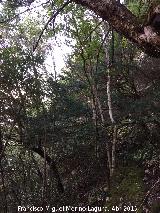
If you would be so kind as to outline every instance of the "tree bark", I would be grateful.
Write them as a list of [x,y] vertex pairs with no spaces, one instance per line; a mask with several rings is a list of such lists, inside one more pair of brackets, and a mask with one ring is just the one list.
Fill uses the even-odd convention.
[[57,168],[56,164],[53,159],[49,156],[47,154],[45,157],[45,153],[43,149],[39,147],[37,148],[32,148],[31,150],[38,154],[43,158],[46,158],[46,160],[48,164],[50,167],[50,168],[54,173],[54,175],[57,181],[57,187],[59,192],[62,193],[64,192],[64,188],[60,177],[59,172]]
[[132,42],[133,42],[143,51],[149,55],[153,57],[160,57],[160,35],[156,35],[155,33],[147,39],[143,36],[145,32],[144,33],[144,28],[136,16],[129,11],[124,5],[119,3],[118,1],[112,0],[72,0],[76,3],[86,7],[94,12],[98,15],[104,20],[108,22],[116,31],[124,36]]

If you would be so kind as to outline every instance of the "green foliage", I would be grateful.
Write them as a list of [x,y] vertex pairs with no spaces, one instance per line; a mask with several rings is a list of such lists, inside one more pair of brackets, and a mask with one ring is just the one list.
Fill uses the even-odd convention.
[[[23,205],[43,204],[45,199],[50,205],[55,204],[59,205],[71,202],[77,206],[81,202],[88,206],[89,195],[93,197],[94,202],[100,196],[107,178],[108,167],[106,158],[106,142],[111,147],[113,139],[113,128],[108,111],[108,99],[107,92],[108,70],[104,46],[108,49],[109,57],[113,56],[113,63],[110,69],[111,85],[111,99],[113,114],[118,128],[116,148],[116,159],[119,165],[115,170],[110,191],[111,198],[109,205],[122,205],[127,204],[140,205],[144,197],[143,172],[146,163],[158,158],[159,152],[160,127],[159,102],[160,97],[158,76],[151,63],[151,70],[155,71],[154,76],[147,72],[147,66],[145,66],[145,75],[143,75],[142,67],[137,58],[143,59],[138,50],[123,37],[114,32],[114,44],[110,31],[106,40],[104,38],[106,34],[104,24],[91,12],[73,3],[66,7],[54,24],[50,23],[43,36],[36,51],[32,53],[32,48],[45,24],[47,18],[53,14],[65,1],[50,2],[43,7],[47,14],[44,20],[40,13],[34,17],[26,17],[18,23],[21,16],[17,16],[17,9],[23,5],[30,5],[32,1],[4,1],[1,17],[3,21],[9,19],[9,24],[3,23],[1,29],[2,33],[0,55],[0,71],[1,77],[0,94],[2,98],[1,103],[1,121],[2,137],[0,145],[8,144],[2,160],[2,168],[4,175],[5,183],[0,183],[0,188],[3,188],[3,196],[11,206],[19,205],[19,199]],[[49,51],[48,40],[52,46],[50,38],[54,35],[63,35],[69,39],[66,43],[74,49],[66,59],[66,65],[61,76],[55,77],[46,71],[45,60]],[[134,12],[136,16],[141,16],[146,10],[146,5],[141,5],[141,1],[126,1],[130,10]],[[64,183],[66,193],[60,197],[56,184],[59,170]],[[51,166],[46,164],[44,159],[47,155],[52,157],[58,166],[58,173],[54,169],[55,178],[51,173]],[[45,152],[44,156],[40,156],[33,151],[39,148]],[[74,40],[74,45],[71,45],[70,40]],[[102,120],[102,112],[104,117],[104,124]],[[19,18],[13,19],[14,15]],[[48,191],[45,196],[44,190]]]
[[114,175],[114,179],[112,184],[111,195],[109,203],[105,204],[109,207],[107,208],[114,206],[130,206],[130,205],[138,207],[141,203],[143,201],[144,187],[142,179],[143,175],[143,171],[135,166],[130,166],[126,167],[119,167]]

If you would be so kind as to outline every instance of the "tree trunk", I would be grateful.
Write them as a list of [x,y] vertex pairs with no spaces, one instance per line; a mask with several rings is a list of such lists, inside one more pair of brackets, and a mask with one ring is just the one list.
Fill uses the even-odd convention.
[[64,188],[60,177],[59,172],[57,168],[56,164],[52,158],[51,160],[51,157],[46,154],[46,156],[43,149],[39,147],[37,148],[32,148],[32,152],[33,151],[38,154],[43,158],[46,158],[46,161],[50,167],[50,168],[54,173],[54,175],[57,181],[57,187],[59,192],[62,193],[64,192]]
[[149,40],[143,38],[145,28],[140,22],[137,17],[128,10],[124,5],[119,3],[118,1],[112,0],[74,0],[74,2],[81,5],[86,7],[94,12],[98,15],[104,20],[108,22],[116,31],[124,36],[132,42],[134,42],[141,49],[149,55],[155,57],[160,57],[160,35],[155,35],[150,36]]

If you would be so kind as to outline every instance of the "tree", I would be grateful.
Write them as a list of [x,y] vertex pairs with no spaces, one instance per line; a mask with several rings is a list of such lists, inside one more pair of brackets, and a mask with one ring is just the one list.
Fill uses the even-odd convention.
[[93,11],[98,15],[104,20],[108,22],[117,32],[123,35],[128,39],[138,45],[139,49],[140,48],[148,54],[154,57],[160,57],[160,36],[158,35],[150,36],[149,40],[147,40],[141,39],[141,35],[142,35],[144,31],[144,27],[141,23],[139,19],[132,13],[123,5],[119,3],[119,1],[112,0],[112,1],[108,0],[104,1],[100,0],[101,1],[83,0],[76,0],[73,2],[75,2],[84,6]]
[[[0,155],[0,186],[2,193],[0,204],[6,213],[12,207],[11,213],[16,205],[26,205],[53,206],[56,202],[57,206],[67,205],[102,206],[122,205],[132,203],[140,207],[148,204],[149,209],[158,209],[157,205],[159,193],[159,141],[160,137],[159,82],[160,77],[158,59],[150,59],[142,54],[134,45],[122,35],[128,36],[132,40],[135,34],[130,32],[125,33],[125,29],[129,30],[132,23],[127,20],[128,25],[123,27],[123,35],[119,33],[121,30],[114,15],[120,18],[115,10],[110,16],[106,16],[106,8],[119,8],[121,14],[129,14],[137,20],[142,18],[144,7],[139,15],[139,1],[135,6],[134,1],[125,1],[126,6],[119,4],[115,1],[105,1],[102,9],[102,1],[75,1],[76,3],[68,1],[63,4],[63,0],[47,1],[41,9],[45,8],[44,20],[41,20],[42,14],[32,19],[27,17],[24,22],[19,14],[19,8],[23,5],[32,7],[31,1],[9,1],[3,0],[4,7],[2,12],[1,33],[2,33],[0,50],[1,58],[0,62],[1,82],[0,86],[1,104]],[[62,75],[55,78],[53,74],[47,73],[44,62],[49,50],[47,43],[59,31],[68,38],[74,39],[73,51],[66,59],[66,65],[63,69]],[[86,5],[90,10],[80,7],[79,3]],[[147,43],[151,41],[145,41],[145,36],[142,31],[142,39]],[[55,19],[60,13],[62,21]],[[101,20],[100,16],[108,20],[109,24],[105,20]],[[122,16],[120,22],[126,23]],[[140,34],[143,28],[140,23]],[[69,39],[66,44],[70,45]],[[146,188],[146,197],[145,192],[144,183]]]
[[[157,28],[158,30],[159,31],[159,18],[158,18],[160,13],[158,7],[159,9],[159,2],[155,3],[157,4],[153,4],[155,8],[151,10],[153,14],[149,15],[151,16],[155,15],[155,11],[157,11],[156,14],[158,14],[156,25],[158,27],[154,30],[152,26],[146,27],[142,22],[141,18],[136,17],[131,11],[127,9],[127,7],[122,4],[121,5],[119,1],[111,0],[102,1],[104,0],[97,1],[87,0],[73,0],[74,3],[84,6],[93,11],[98,15],[104,20],[108,22],[117,32],[124,36],[132,42],[133,42],[141,49],[149,55],[155,57],[160,57],[160,39],[159,32],[157,33]],[[68,1],[60,8],[54,13],[48,21],[44,29],[45,29],[50,22],[55,20],[56,16],[63,10],[65,6],[72,2],[72,1]],[[17,6],[21,6],[27,2],[27,1],[21,1]],[[148,20],[148,24],[152,25],[153,24],[149,21]],[[33,2],[29,1],[28,2],[29,5]],[[17,4],[16,1],[12,1],[14,2]],[[43,33],[44,30],[41,32]],[[42,36],[41,34],[40,37]]]

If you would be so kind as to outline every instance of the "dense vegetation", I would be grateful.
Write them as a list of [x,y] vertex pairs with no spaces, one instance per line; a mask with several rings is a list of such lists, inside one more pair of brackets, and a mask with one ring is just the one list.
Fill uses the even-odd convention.
[[[160,213],[160,207],[160,74],[160,57],[150,57],[134,44],[127,40],[126,36],[115,30],[111,23],[104,20],[92,11],[82,6],[71,1],[53,0],[46,1],[38,0],[2,0],[0,4],[0,115],[0,212],[8,213],[25,212],[54,212],[55,208],[69,206],[61,212],[72,212],[71,207],[85,207],[95,211],[97,207],[104,207],[101,212],[105,212],[105,208],[111,212],[143,212]],[[58,74],[55,63],[49,72],[46,62],[47,57],[53,52],[58,38],[64,38],[66,46],[70,47],[72,52],[65,57],[65,67]],[[122,3],[137,17],[143,22],[151,1],[135,0],[130,1],[126,0]],[[75,212],[81,212],[80,208]]]

